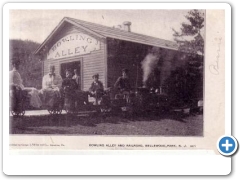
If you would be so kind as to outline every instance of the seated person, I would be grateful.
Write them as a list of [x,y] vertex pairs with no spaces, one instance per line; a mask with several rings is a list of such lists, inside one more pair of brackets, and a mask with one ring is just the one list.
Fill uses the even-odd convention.
[[120,76],[117,80],[114,85],[114,89],[117,89],[122,95],[127,96],[129,95],[131,89],[130,80],[129,82],[128,71],[129,73],[128,69],[123,69],[122,72],[122,76]]
[[[14,59],[12,61],[12,65],[13,67],[12,72],[11,70],[9,74],[10,80],[10,87],[11,85],[10,91],[18,90],[18,92],[23,91],[21,94],[28,94],[30,97],[30,105],[33,107],[37,108],[41,107],[42,103],[39,97],[38,90],[36,88],[24,87],[22,78],[21,77],[18,71],[20,63],[20,61],[16,59]],[[13,94],[12,92],[11,94]],[[24,93],[25,92],[27,93]]]
[[60,75],[55,73],[55,67],[54,65],[50,65],[49,68],[49,73],[44,76],[42,82],[42,88],[40,92],[41,92],[42,97],[42,101],[45,105],[49,107],[53,107],[59,98],[61,97],[60,90],[62,86],[62,79]]
[[103,83],[100,81],[99,80],[99,74],[96,74],[91,77],[94,79],[92,83],[90,89],[89,87],[89,92],[90,96],[95,98],[95,105],[97,105],[99,100],[100,100],[103,95],[104,91]]
[[66,110],[70,111],[74,111],[75,109],[76,93],[76,89],[77,91],[78,86],[75,80],[73,79],[72,78],[72,73],[69,69],[67,70],[66,71],[66,78],[63,80],[62,85],[64,97],[64,106],[66,109]]
[[118,89],[120,92],[129,91],[131,90],[131,87],[128,75],[128,71],[129,73],[128,69],[123,69],[122,72],[122,76],[120,76],[117,80],[114,85],[114,88]]

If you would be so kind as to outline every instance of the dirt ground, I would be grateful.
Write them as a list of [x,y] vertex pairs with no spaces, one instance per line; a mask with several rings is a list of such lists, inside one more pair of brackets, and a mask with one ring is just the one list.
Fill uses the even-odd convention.
[[149,114],[144,116],[134,117],[127,117],[108,115],[104,116],[100,115],[88,115],[90,114],[72,115],[65,114],[59,115],[50,115],[46,113],[41,113],[40,111],[38,115],[32,115],[28,111],[24,117],[10,117],[10,134],[48,134],[91,135],[148,135],[171,136],[203,136],[203,115],[191,115],[183,117],[178,114],[167,114],[158,116]]

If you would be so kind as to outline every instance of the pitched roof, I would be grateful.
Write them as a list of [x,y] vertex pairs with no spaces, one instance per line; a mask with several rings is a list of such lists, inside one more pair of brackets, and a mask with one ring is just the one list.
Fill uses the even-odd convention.
[[177,43],[170,41],[157,38],[141,34],[130,32],[123,30],[118,29],[111,27],[101,25],[94,23],[92,23],[77,19],[66,17],[65,17],[46,39],[38,48],[35,52],[36,55],[54,34],[60,27],[64,22],[67,22],[84,29],[101,37],[108,37],[117,39],[122,40],[134,42],[153,46],[165,48],[167,49],[178,50],[178,46]]

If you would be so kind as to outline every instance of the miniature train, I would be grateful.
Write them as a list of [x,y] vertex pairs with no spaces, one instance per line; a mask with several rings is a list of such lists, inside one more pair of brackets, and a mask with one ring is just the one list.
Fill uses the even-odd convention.
[[[88,102],[88,92],[78,92],[74,94],[74,98],[69,100],[66,96],[62,96],[54,100],[53,106],[49,107],[45,107],[50,114],[61,114],[65,110],[69,114],[76,114],[85,111],[92,111],[100,113],[119,114],[128,114],[132,115],[137,114],[143,114],[147,112],[162,113],[160,112],[169,110],[169,100],[167,95],[156,90],[151,89],[144,87],[140,87],[130,92],[120,92],[114,93],[112,89],[108,89],[102,92],[102,94],[99,98],[95,98],[95,102]],[[26,108],[29,103],[29,98],[27,94],[23,94],[18,92],[11,92],[10,96],[11,102],[10,111],[13,116],[24,116]],[[72,110],[69,110],[69,107],[71,107]]]

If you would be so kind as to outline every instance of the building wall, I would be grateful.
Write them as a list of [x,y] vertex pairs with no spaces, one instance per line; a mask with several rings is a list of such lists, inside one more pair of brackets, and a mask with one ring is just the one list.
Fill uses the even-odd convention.
[[80,61],[81,67],[82,86],[82,90],[88,90],[92,82],[92,75],[96,73],[99,73],[100,77],[100,81],[102,81],[105,87],[107,82],[106,73],[106,65],[105,67],[106,59],[106,44],[105,39],[100,39],[94,35],[81,29],[77,28],[70,24],[63,27],[62,26],[60,33],[55,34],[54,38],[52,39],[48,45],[48,47],[52,47],[55,43],[63,37],[69,34],[76,33],[80,32],[88,35],[91,36],[100,41],[100,50],[95,50],[88,54],[80,55],[72,57],[57,59],[47,60],[45,57],[43,67],[45,68],[43,69],[44,75],[48,73],[48,66],[51,64],[55,65],[56,73],[60,73],[60,67],[61,63],[64,63],[76,61]]
[[147,53],[147,51],[150,46],[145,45],[137,43],[125,41],[109,38],[107,38],[107,52],[108,52],[107,56],[108,72],[107,70],[108,78],[108,85],[109,87],[113,87],[118,77],[121,76],[122,71],[123,67],[129,69],[129,74],[130,82],[133,88],[136,86],[142,86],[142,76],[141,61],[143,60]]
[[170,75],[171,71],[175,69],[180,66],[182,66],[186,63],[182,61],[181,62],[179,52],[174,50],[164,49],[138,43],[108,38],[107,41],[108,46],[107,47],[108,55],[107,53],[108,63],[108,86],[112,87],[119,76],[121,76],[121,69],[125,68],[129,69],[129,77],[133,88],[139,87],[144,85],[143,82],[143,75],[142,62],[148,54],[152,53],[154,48],[159,50],[161,55],[158,60],[157,66],[153,68],[146,85],[154,87],[158,87],[162,85],[164,80]]
[[[88,54],[80,55],[66,58],[47,60],[45,57],[44,64],[44,74],[48,74],[48,68],[49,64],[55,65],[56,69],[56,73],[60,73],[60,67],[61,63],[76,61],[80,61],[81,63],[82,90],[88,90],[92,82],[92,75],[99,72],[100,79],[103,83],[105,88],[113,86],[119,76],[121,76],[121,70],[124,68],[128,68],[130,72],[129,73],[131,83],[133,88],[139,87],[143,85],[143,70],[141,66],[141,63],[148,54],[156,47],[128,41],[121,40],[110,38],[102,39],[93,34],[69,24],[67,24],[60,28],[59,32],[56,32],[54,36],[47,45],[50,48],[63,37],[70,34],[79,32],[82,33],[87,34],[92,37],[99,40],[100,44],[100,49],[92,52]],[[156,66],[154,71],[149,79],[148,87],[158,87],[163,85],[165,80],[179,67],[185,67],[187,59],[182,58],[182,54],[177,51],[167,49],[157,48],[161,50],[161,55]]]
[[[182,92],[182,96],[178,95],[177,97],[187,98],[202,97],[203,95],[203,83],[201,80],[201,76],[196,69],[200,67],[199,65],[194,67],[189,67],[189,62],[193,62],[196,61],[201,62],[201,59],[192,58],[185,54],[178,51],[154,47],[137,43],[108,38],[107,41],[108,61],[108,86],[113,87],[118,77],[121,76],[121,70],[125,68],[129,69],[129,75],[130,81],[132,88],[136,88],[145,85],[150,88],[157,88],[161,87],[164,93],[174,96],[173,90],[179,91],[178,94]],[[146,84],[143,84],[143,71],[141,62],[145,59],[147,55],[153,53],[157,48],[160,54],[157,65],[155,64],[150,74]],[[179,86],[180,81],[184,81],[183,86],[183,92],[176,87]]]

